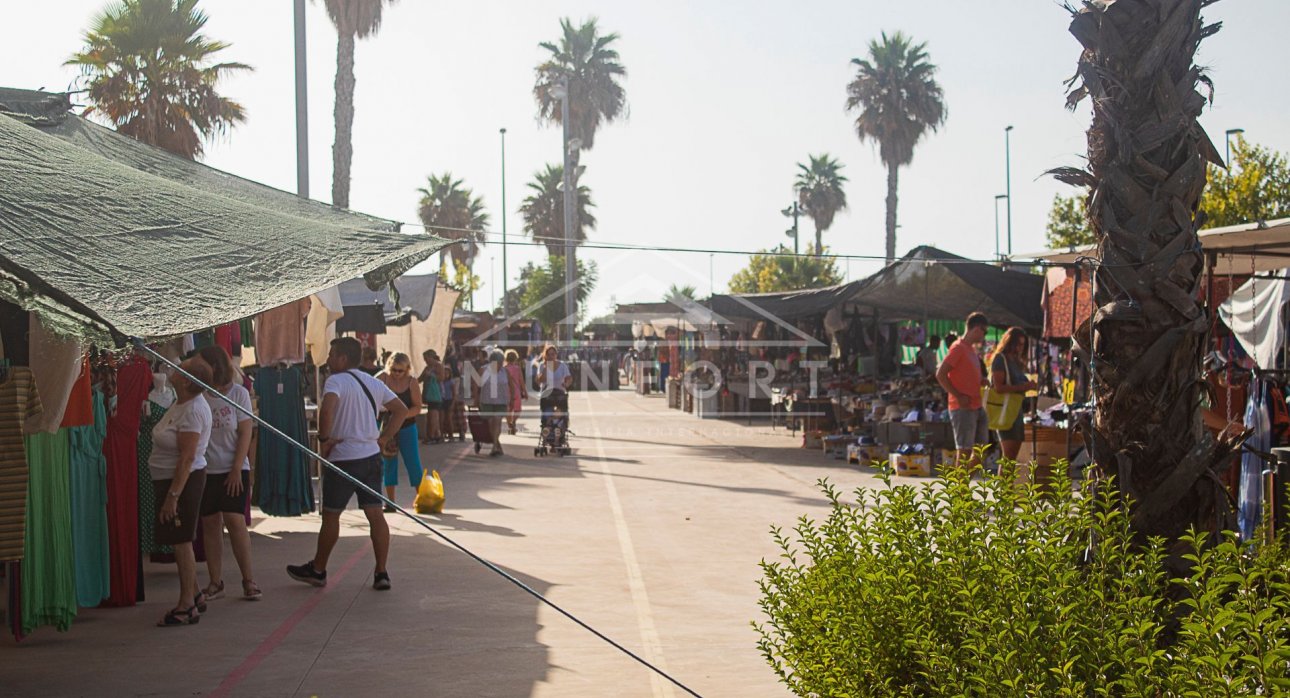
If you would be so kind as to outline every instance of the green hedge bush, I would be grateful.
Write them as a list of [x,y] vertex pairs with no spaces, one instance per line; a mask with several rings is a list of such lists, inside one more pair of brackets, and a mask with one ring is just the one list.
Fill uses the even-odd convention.
[[1115,505],[1118,495],[1104,482],[1100,487],[1059,478],[1049,490],[1013,486],[1010,471],[1001,476],[972,480],[960,472],[919,486],[900,485],[856,492],[856,503],[842,502],[838,492],[824,480],[819,484],[832,503],[832,511],[822,523],[802,517],[792,532],[771,530],[783,552],[780,561],[762,561],[760,649],[783,683],[799,696],[1236,696],[1290,693],[1289,561],[1283,545],[1244,546],[1230,536],[1209,545],[1202,535],[1187,538],[1193,570],[1189,577],[1171,579],[1163,572],[1164,542],[1135,546],[1126,515]]

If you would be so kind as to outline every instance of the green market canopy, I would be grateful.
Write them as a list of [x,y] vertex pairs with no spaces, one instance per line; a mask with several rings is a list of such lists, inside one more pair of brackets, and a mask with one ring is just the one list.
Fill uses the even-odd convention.
[[155,339],[201,330],[285,304],[361,275],[372,289],[387,283],[451,242],[431,235],[399,235],[393,222],[338,209],[233,176],[146,145],[70,114],[66,95],[0,89],[0,235],[0,297],[40,314],[53,330],[104,344],[132,337]]

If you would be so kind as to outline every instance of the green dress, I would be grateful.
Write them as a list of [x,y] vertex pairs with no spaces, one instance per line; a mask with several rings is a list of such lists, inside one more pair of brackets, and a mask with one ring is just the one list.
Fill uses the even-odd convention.
[[70,458],[68,429],[61,429],[54,434],[40,433],[29,435],[25,438],[30,470],[28,494],[29,524],[26,531],[24,560],[22,566],[22,626],[24,635],[30,634],[37,626],[50,625],[66,632],[77,612],[77,602],[74,569],[70,492]]
[[93,424],[68,428],[70,456],[71,510],[74,524],[73,533],[76,592],[80,607],[96,607],[110,594],[110,562],[106,506],[107,499],[106,462],[102,447],[106,436],[106,414],[103,395],[97,388],[92,391]]

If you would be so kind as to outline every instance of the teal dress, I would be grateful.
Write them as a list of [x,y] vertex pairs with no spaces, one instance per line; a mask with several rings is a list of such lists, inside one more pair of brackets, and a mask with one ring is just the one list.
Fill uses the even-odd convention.
[[106,435],[106,414],[103,394],[95,388],[92,394],[94,424],[68,428],[71,483],[71,504],[75,581],[77,603],[82,607],[97,607],[110,593],[110,564],[106,506],[107,502],[106,459],[103,452],[103,445]]

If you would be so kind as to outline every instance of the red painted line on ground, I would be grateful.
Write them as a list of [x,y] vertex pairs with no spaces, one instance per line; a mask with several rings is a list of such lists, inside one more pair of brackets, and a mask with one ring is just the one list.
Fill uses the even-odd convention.
[[232,670],[215,690],[210,694],[211,698],[221,698],[231,695],[233,689],[248,676],[267,658],[273,653],[299,623],[303,621],[322,601],[325,595],[334,589],[368,551],[368,546],[363,545],[346,561],[338,573],[329,576],[328,585],[306,599],[297,610],[260,643],[242,663]]

